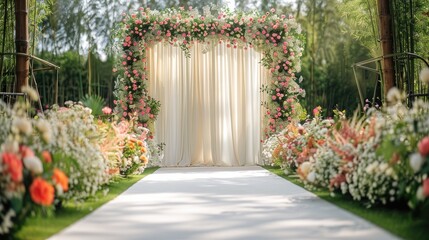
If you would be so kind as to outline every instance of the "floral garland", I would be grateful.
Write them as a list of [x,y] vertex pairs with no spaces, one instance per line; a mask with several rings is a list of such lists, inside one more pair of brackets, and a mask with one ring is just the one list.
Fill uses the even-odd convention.
[[203,15],[198,14],[198,10],[190,8],[188,12],[183,8],[158,11],[147,8],[140,8],[138,12],[129,14],[124,13],[119,34],[123,53],[120,65],[115,71],[119,71],[119,76],[116,82],[115,90],[116,100],[116,112],[124,118],[136,118],[145,127],[149,121],[154,121],[159,111],[160,103],[148,95],[147,85],[148,75],[146,52],[149,47],[163,41],[179,47],[189,56],[191,47],[194,42],[207,44],[226,43],[228,47],[254,48],[265,55],[260,63],[271,72],[271,81],[269,86],[263,86],[262,90],[270,96],[268,101],[263,103],[267,110],[268,127],[265,131],[267,135],[275,132],[278,128],[282,128],[285,121],[290,121],[299,115],[298,95],[304,97],[305,93],[296,82],[297,78],[295,73],[300,72],[301,66],[300,58],[302,54],[302,37],[300,25],[291,16],[277,15],[274,9],[264,14],[253,12],[247,13],[213,6],[203,8]]

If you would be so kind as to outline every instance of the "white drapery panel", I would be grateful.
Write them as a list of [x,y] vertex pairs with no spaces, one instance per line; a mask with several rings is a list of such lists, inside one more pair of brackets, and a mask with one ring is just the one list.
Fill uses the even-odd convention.
[[150,94],[156,99],[160,100],[162,105],[155,128],[155,137],[157,141],[166,143],[163,166],[231,166],[254,165],[260,162],[261,116],[261,96],[260,91],[261,81],[265,82],[267,78],[267,72],[260,64],[261,54],[251,49],[247,50],[228,48],[223,44],[212,45],[207,53],[203,53],[206,46],[196,43],[191,50],[191,57],[187,59],[180,48],[161,43],[154,46],[148,52],[148,64],[150,76]]

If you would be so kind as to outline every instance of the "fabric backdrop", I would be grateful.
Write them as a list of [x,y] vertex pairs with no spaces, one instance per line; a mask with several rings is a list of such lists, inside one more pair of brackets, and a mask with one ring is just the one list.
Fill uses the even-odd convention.
[[260,162],[261,116],[261,82],[265,82],[267,78],[267,72],[260,64],[261,54],[251,49],[246,50],[239,48],[227,48],[225,44],[205,45],[196,43],[191,50],[191,57],[187,58],[180,48],[161,43],[154,46],[148,52],[148,65],[150,72],[150,95],[161,101],[161,109],[155,127],[155,140],[166,143],[163,166],[231,166],[254,165]]

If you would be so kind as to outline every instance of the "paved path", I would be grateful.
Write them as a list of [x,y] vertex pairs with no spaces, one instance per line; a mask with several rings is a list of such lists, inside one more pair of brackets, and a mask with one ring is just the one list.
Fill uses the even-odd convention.
[[159,240],[163,239],[174,240],[184,239],[195,240],[237,239],[241,240],[260,239],[396,239],[392,235],[357,217],[332,205],[297,186],[259,167],[247,167],[223,168],[162,168],[143,179],[115,199],[95,211],[80,221],[51,238],[52,240],[113,239],[140,239]]

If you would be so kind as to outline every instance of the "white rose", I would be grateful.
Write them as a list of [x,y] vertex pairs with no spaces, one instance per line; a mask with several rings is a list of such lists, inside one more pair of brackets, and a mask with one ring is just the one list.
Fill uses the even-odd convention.
[[316,175],[314,171],[310,172],[307,176],[307,181],[312,183],[313,182],[315,181],[316,177]]
[[24,118],[15,118],[13,122],[13,126],[21,132],[25,134],[26,135],[30,135],[32,132],[32,127],[31,122]]
[[24,166],[32,172],[36,174],[39,174],[43,172],[43,167],[42,163],[38,157],[33,156],[31,157],[25,157],[24,160],[23,158]]
[[414,172],[418,172],[421,168],[424,162],[424,159],[422,157],[419,153],[413,153],[410,157],[410,165]]
[[420,73],[419,76],[419,77],[422,82],[423,83],[427,85],[429,85],[429,68],[425,67],[427,68],[423,68]]

